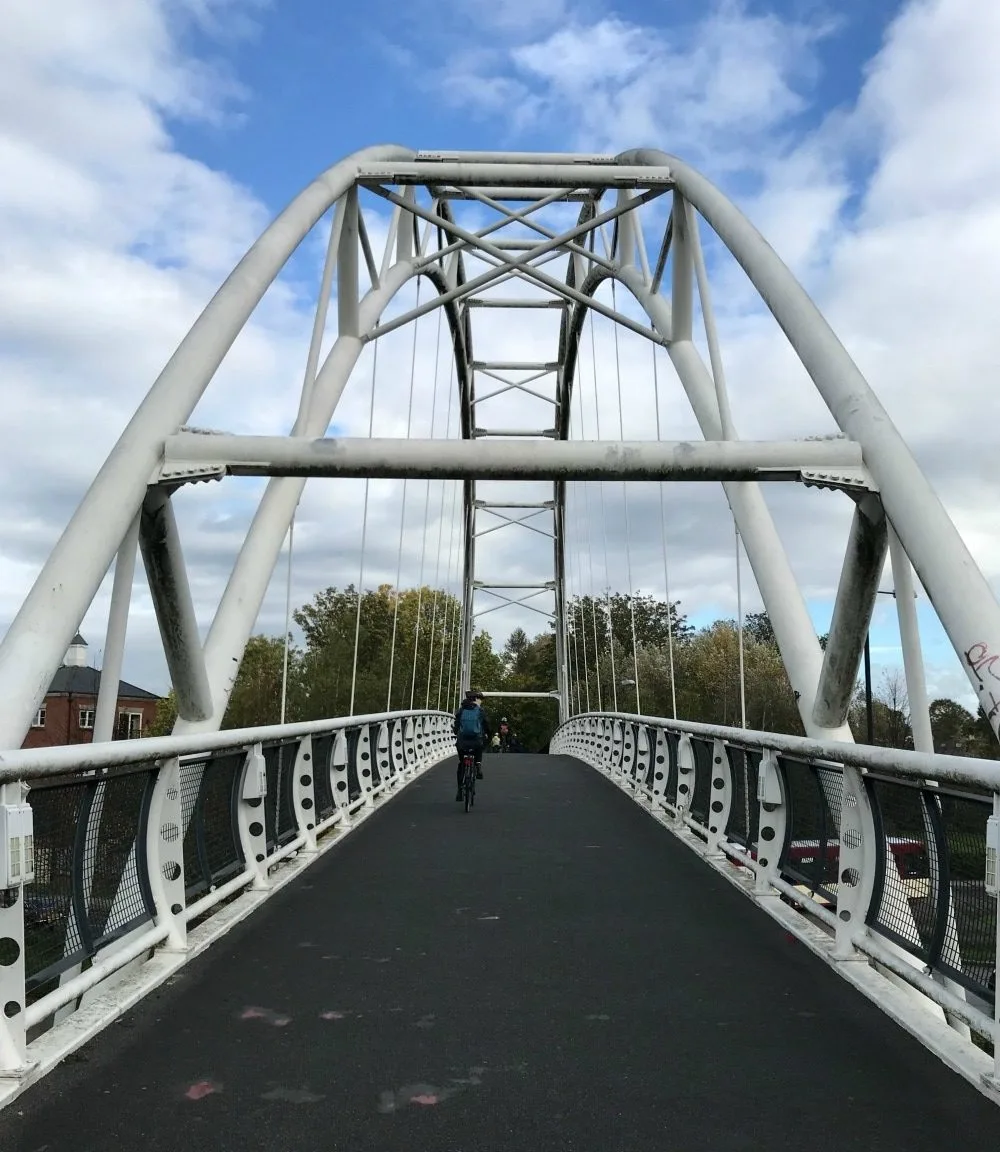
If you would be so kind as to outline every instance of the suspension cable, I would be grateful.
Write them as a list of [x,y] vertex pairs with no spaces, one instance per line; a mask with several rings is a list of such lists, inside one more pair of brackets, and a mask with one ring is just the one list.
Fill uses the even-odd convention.
[[[604,494],[604,483],[602,479],[599,483],[601,499],[601,518],[604,548],[605,570],[605,590],[608,625],[613,711],[618,712],[616,673],[614,651],[614,637],[611,604],[607,540],[606,513]],[[590,315],[590,325],[594,386],[596,429],[597,441],[601,440],[596,357],[596,350],[593,314]]]
[[[670,595],[667,543],[666,518],[664,492],[664,481],[659,482],[659,492],[661,535],[667,616],[668,656],[671,691],[672,715],[675,720],[677,715],[676,685],[674,663],[674,647],[672,623],[673,610]],[[661,432],[658,373],[656,353],[656,346],[651,344],[653,368],[654,395],[657,441],[661,441]]]
[[[583,534],[581,530],[579,546],[576,550],[577,581],[581,628],[580,627],[584,657],[586,712],[590,712],[589,662],[587,648],[587,633],[583,597],[583,577],[581,555]],[[583,423],[582,386],[581,384],[579,409],[581,430],[581,442],[585,439]],[[583,502],[578,500],[576,503],[577,519],[582,526],[583,520]],[[581,487],[586,494],[586,480],[575,485],[577,492]],[[572,421],[572,407],[569,415]]]
[[736,551],[736,564],[738,615],[739,674],[741,710],[741,727],[746,729],[746,701],[744,651],[744,619],[741,582],[741,539],[738,526],[734,519],[734,527]]
[[[423,536],[418,584],[418,595],[414,637],[413,661],[411,679],[410,708],[411,712],[414,707],[418,652],[423,595],[423,590],[426,556],[431,483],[430,479],[426,480]],[[438,323],[436,339],[430,435],[432,439],[437,405],[442,318],[444,309],[438,308]]]
[[[461,648],[460,640],[461,628],[459,621],[459,614],[462,610],[462,601],[458,593],[461,588],[462,524],[457,522],[458,496],[462,481],[455,481],[453,488],[450,520],[451,528],[451,548],[454,552],[455,566],[454,582],[457,588],[453,594],[452,621],[449,636],[445,698],[449,701],[453,699],[453,674],[456,663],[456,650]],[[451,571],[451,559],[448,570]]]
[[[438,536],[435,569],[430,648],[429,648],[425,708],[429,710],[433,669],[434,649],[436,638],[437,614],[440,591],[440,576],[444,519],[444,509],[447,481],[441,480],[441,496],[438,519]],[[445,440],[450,432],[453,394],[457,385],[454,360],[449,375],[448,403],[445,428]],[[443,626],[442,635],[442,649],[444,642],[444,633],[447,626]]]
[[[392,633],[386,711],[391,711],[391,703],[396,637],[397,633],[400,596],[400,584],[408,482],[405,477],[403,481],[402,504],[400,522]],[[406,439],[409,439],[412,428],[413,405],[415,386],[415,368],[419,315],[414,322],[414,326],[411,356],[411,369]],[[416,295],[416,306],[419,308],[421,281],[418,277]]]
[[285,724],[290,640],[291,597],[292,575],[292,564],[294,537],[295,513],[293,512],[289,525],[288,540],[288,550],[286,584],[286,595],[284,637],[283,665],[280,708],[280,724]]
[[[641,714],[640,689],[640,679],[638,667],[633,585],[631,561],[630,526],[628,495],[628,482],[623,480],[622,485],[626,540],[626,556],[631,626],[637,714]],[[614,339],[616,370],[618,407],[621,441],[624,442],[624,428],[619,345],[618,324],[614,325]],[[617,312],[616,293],[616,283],[612,278],[612,307]]]
[[[596,614],[597,608],[596,583],[594,571],[594,550],[591,533],[592,527],[591,487],[590,481],[584,481],[587,537],[587,547],[589,567],[591,609],[595,666],[596,692],[599,712],[603,710],[600,665],[600,660]],[[580,414],[581,424],[581,436],[586,440],[585,423],[585,408],[581,377]]]
[[[363,511],[359,578],[358,583],[353,657],[349,715],[354,716],[361,614],[365,563],[368,520],[370,478],[365,477],[364,486]],[[380,340],[374,340],[368,432],[368,439],[372,438],[373,433],[378,351]]]
[[[691,226],[687,230],[690,237],[697,284],[716,395],[723,440],[735,440],[736,436],[729,400],[708,280],[700,238],[700,232],[696,214],[691,210],[688,220]],[[739,673],[742,726],[746,727],[744,645],[741,579],[740,535],[735,513],[730,502],[730,506],[736,540],[738,619]]]
[[[457,598],[452,597],[456,602],[455,607],[446,600],[445,607],[445,631],[442,639],[437,704],[440,711],[442,704],[442,695],[444,684],[445,652],[447,639],[448,654],[447,663],[450,678],[452,654],[454,645],[454,630],[457,619]],[[455,516],[457,503],[458,481],[453,481],[451,506],[449,518],[449,555],[446,586],[449,597],[451,593],[455,538]],[[448,623],[449,614],[452,618],[450,628]]]

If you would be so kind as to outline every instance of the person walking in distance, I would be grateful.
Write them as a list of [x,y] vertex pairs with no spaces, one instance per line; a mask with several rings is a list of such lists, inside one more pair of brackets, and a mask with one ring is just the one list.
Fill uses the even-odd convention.
[[470,689],[456,712],[453,726],[459,758],[457,772],[457,800],[461,801],[463,797],[462,789],[463,777],[462,755],[468,752],[474,753],[477,779],[482,779],[482,757],[484,746],[492,734],[487,714],[481,706],[482,694]]

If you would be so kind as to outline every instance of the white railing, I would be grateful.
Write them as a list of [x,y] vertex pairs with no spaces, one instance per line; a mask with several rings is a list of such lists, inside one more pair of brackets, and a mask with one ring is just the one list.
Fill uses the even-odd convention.
[[636,715],[603,713],[576,716],[561,726],[551,742],[551,752],[572,755],[599,769],[716,863],[732,862],[749,878],[745,886],[765,906],[779,895],[829,934],[833,962],[866,957],[933,1002],[967,1044],[972,1031],[994,1046],[991,1087],[1000,1083],[1000,1053],[995,998],[998,940],[996,864],[987,875],[987,850],[996,848],[996,815],[1000,815],[1000,762],[837,743]]
[[97,986],[132,962],[168,953],[182,960],[190,949],[189,932],[234,901],[265,898],[286,870],[306,863],[410,781],[455,750],[450,714],[420,711],[373,715],[178,737],[157,738],[11,752],[0,756],[0,867],[20,869],[19,876],[0,871],[0,1087],[31,1075],[36,1037]]

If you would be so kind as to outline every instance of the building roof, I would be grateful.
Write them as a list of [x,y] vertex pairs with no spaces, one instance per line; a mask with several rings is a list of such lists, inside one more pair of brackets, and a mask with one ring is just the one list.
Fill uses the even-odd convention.
[[[47,694],[71,694],[97,696],[99,691],[101,674],[97,669],[75,666],[62,666],[56,672]],[[159,696],[146,690],[124,681],[119,681],[118,698],[141,700],[159,700]]]

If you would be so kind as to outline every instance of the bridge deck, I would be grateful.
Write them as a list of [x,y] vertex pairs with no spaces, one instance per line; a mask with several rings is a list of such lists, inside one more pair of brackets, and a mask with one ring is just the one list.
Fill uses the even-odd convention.
[[452,767],[434,769],[162,988],[0,1114],[0,1148],[51,1152],[120,1149],[319,1150],[602,1150],[727,1149],[890,1150],[995,1149],[1000,1138],[1000,1111],[951,1072],[596,773],[564,757],[489,757],[476,811],[467,816],[454,801]]

